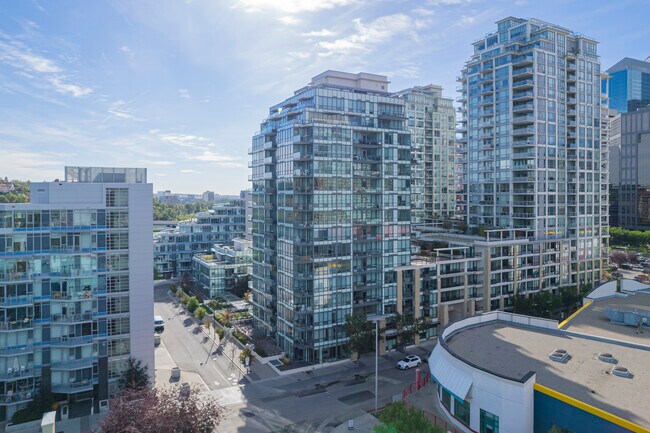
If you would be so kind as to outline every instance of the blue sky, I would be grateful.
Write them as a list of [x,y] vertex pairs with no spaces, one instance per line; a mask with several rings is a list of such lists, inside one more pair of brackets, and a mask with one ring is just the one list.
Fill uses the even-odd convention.
[[391,90],[431,83],[442,84],[448,96],[455,96],[455,78],[471,51],[470,42],[495,28],[494,22],[506,16],[533,17],[559,24],[598,39],[604,69],[626,56],[643,59],[650,55],[650,3],[646,0],[609,1],[533,0],[210,0],[179,1],[161,0],[88,1],[0,0],[0,177],[49,181],[62,175],[64,165],[146,166],[155,189],[199,193],[207,189],[232,194],[248,186],[247,149],[269,106],[284,99],[318,73],[328,69],[386,74],[391,81]]

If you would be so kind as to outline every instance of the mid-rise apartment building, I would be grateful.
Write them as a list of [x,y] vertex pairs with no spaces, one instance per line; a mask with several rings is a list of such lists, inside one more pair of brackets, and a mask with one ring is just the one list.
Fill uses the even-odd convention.
[[24,407],[38,394],[51,395],[55,401],[102,400],[116,392],[119,378],[131,357],[141,360],[153,375],[154,363],[152,338],[153,296],[151,236],[152,226],[152,184],[147,183],[145,168],[109,168],[65,167],[65,181],[31,183],[30,204],[0,204],[0,421],[9,420],[16,411]]
[[251,274],[251,256],[250,241],[242,238],[234,239],[232,246],[224,245],[214,245],[210,254],[200,253],[195,255],[192,262],[192,277],[208,295],[211,298],[222,297],[226,289],[231,288],[237,280]]
[[[544,255],[567,249],[556,269],[558,284],[570,275],[569,284],[580,285],[600,281],[601,260],[606,260],[608,229],[608,157],[607,134],[602,125],[606,112],[606,96],[601,94],[601,73],[596,41],[565,28],[538,20],[508,17],[497,22],[497,30],[473,42],[474,52],[460,75],[462,112],[459,143],[459,162],[462,174],[460,209],[470,231],[477,233],[492,229],[525,229],[529,245],[539,255],[538,262],[544,263]],[[544,284],[534,278],[524,286],[529,290],[544,288]],[[517,291],[521,285],[509,280],[507,290]],[[503,258],[511,257],[510,251],[502,250]]]
[[456,121],[453,100],[442,96],[442,87],[434,85],[412,87],[399,92],[394,95],[404,100],[407,119],[407,127],[411,134],[412,157],[411,164],[411,187],[412,225],[429,224],[437,221],[449,219],[455,215],[456,199],[456,180],[455,145]]
[[313,78],[310,84],[296,91],[294,95],[270,108],[269,115],[253,138],[252,154],[253,238],[252,312],[257,330],[275,338],[279,347],[295,360],[322,362],[344,356],[347,338],[343,329],[346,316],[354,314],[370,316],[395,312],[397,300],[396,268],[410,262],[411,172],[411,135],[406,127],[405,100],[389,95],[387,77],[364,73],[355,74],[327,71]]
[[163,230],[155,234],[153,244],[155,268],[157,273],[164,278],[179,277],[192,272],[192,259],[196,253],[208,253],[214,244],[231,245],[234,239],[244,237],[246,229],[245,217],[247,204],[243,190],[240,198],[224,203],[215,204],[210,211],[198,213],[194,220],[181,222],[175,228]]

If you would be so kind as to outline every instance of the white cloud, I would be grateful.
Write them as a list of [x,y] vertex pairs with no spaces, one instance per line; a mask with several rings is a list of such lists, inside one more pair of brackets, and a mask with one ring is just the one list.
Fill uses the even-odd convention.
[[290,15],[280,17],[276,19],[283,24],[288,25],[295,25],[300,24],[301,20],[295,17]]
[[183,169],[179,171],[182,173],[188,173],[197,174],[201,174],[201,172],[193,169]]
[[204,151],[197,155],[192,155],[188,157],[188,159],[203,162],[210,163],[215,166],[227,168],[245,168],[244,164],[238,162],[234,157],[226,155],[222,155],[215,152],[209,151]]
[[117,100],[110,105],[108,109],[108,117],[104,121],[104,122],[112,118],[116,119],[127,120],[140,120],[133,114],[133,110],[129,107],[132,101]]
[[446,5],[453,5],[468,4],[473,2],[475,0],[428,0],[428,2],[427,3],[433,6]]
[[64,75],[63,70],[52,60],[44,56],[33,53],[28,47],[18,40],[0,32],[0,62],[7,64],[18,70],[18,72],[29,79],[32,83],[38,87],[48,87],[59,93],[76,97],[81,97],[89,95],[93,92],[92,88],[69,82],[68,78]]
[[173,161],[166,161],[162,160],[160,161],[146,161],[146,164],[160,166],[169,166],[177,164]]
[[93,89],[89,87],[85,87],[80,85],[69,83],[64,82],[60,77],[52,77],[49,81],[52,85],[55,90],[59,93],[66,94],[76,97],[80,97],[88,95],[92,93]]
[[135,54],[132,49],[127,46],[123,46],[119,48],[119,51],[123,52],[126,55],[131,59],[133,59],[135,55]]
[[298,59],[306,59],[310,57],[311,57],[311,53],[307,52],[301,52],[293,51],[288,53],[288,56]]
[[207,146],[210,147],[211,145],[209,138],[194,135],[184,134],[168,133],[170,134],[160,134],[159,137],[162,141],[173,144],[180,147],[193,148],[203,148]]
[[190,94],[188,89],[182,89],[184,88],[178,89],[179,98],[188,99],[192,99],[192,97]]
[[307,37],[332,37],[336,35],[337,33],[327,29],[323,29],[318,31],[313,31],[305,33],[302,33],[302,36]]
[[331,41],[321,41],[318,45],[322,50],[320,56],[329,56],[335,54],[346,54],[359,51],[368,51],[376,46],[388,41],[399,34],[411,31],[414,27],[414,22],[410,17],[404,14],[395,14],[381,17],[369,23],[365,23],[359,18],[353,20],[355,27],[355,33],[348,36]]
[[241,9],[248,13],[263,12],[277,12],[285,14],[298,14],[306,12],[315,12],[349,5],[357,2],[360,0],[235,0],[233,8]]

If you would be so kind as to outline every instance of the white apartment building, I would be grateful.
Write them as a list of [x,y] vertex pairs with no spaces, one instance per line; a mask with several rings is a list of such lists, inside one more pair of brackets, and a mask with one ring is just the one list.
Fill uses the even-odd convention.
[[151,236],[152,226],[152,184],[146,182],[146,169],[129,168],[65,167],[65,181],[31,183],[30,204],[0,204],[0,421],[8,420],[39,393],[51,395],[55,401],[104,400],[117,391],[117,384],[130,356],[141,360],[153,376],[154,360],[152,339],[153,296]]

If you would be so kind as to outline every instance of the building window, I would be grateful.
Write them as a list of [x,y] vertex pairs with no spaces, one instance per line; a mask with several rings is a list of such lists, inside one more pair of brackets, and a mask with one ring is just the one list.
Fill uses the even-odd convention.
[[488,412],[482,409],[480,411],[480,428],[479,433],[499,433],[499,417]]
[[470,425],[470,403],[464,400],[462,401],[458,399],[454,398],[454,416],[460,421],[464,424],[468,426]]
[[448,411],[451,411],[451,395],[445,388],[441,387],[442,391],[442,397],[441,399],[444,406]]

